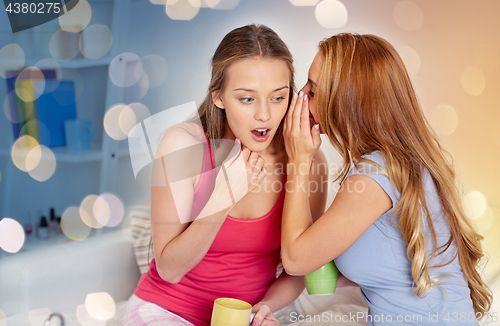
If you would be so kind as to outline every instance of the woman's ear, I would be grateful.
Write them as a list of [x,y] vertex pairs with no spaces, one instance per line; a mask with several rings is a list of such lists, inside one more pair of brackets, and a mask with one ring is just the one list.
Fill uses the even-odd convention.
[[213,102],[218,108],[223,109],[225,108],[222,100],[219,96],[219,91],[213,91],[212,94],[212,100]]

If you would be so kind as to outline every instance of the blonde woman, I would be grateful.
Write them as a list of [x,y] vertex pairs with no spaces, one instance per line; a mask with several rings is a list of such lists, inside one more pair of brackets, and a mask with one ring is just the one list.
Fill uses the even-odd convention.
[[[474,325],[489,311],[492,295],[476,269],[483,255],[480,242],[481,236],[475,232],[464,213],[455,183],[455,173],[436,137],[426,121],[401,58],[388,42],[376,35],[337,34],[322,41],[309,71],[308,81],[298,96],[294,95],[284,126],[285,145],[288,156],[288,182],[283,214],[282,235],[282,252],[284,269],[291,275],[307,274],[334,259],[340,271],[349,279],[359,284],[370,309],[366,316],[356,316],[372,325],[400,324],[411,325]],[[309,210],[308,193],[298,185],[308,183],[309,177],[302,165],[309,166],[320,145],[320,132],[324,132],[345,160],[339,176],[342,183],[336,198],[324,214],[313,225]]]

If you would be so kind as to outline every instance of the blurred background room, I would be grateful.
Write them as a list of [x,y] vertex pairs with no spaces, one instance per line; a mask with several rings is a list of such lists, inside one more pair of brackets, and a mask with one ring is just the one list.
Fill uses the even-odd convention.
[[[48,250],[51,246],[86,241],[122,228],[131,209],[140,207],[147,211],[151,197],[146,173],[138,173],[130,156],[127,136],[134,126],[163,111],[193,101],[199,105],[205,97],[210,75],[210,59],[223,36],[232,29],[251,23],[264,24],[272,28],[282,37],[294,56],[298,90],[304,85],[319,41],[338,32],[370,33],[381,36],[394,45],[405,62],[426,117],[448,151],[456,169],[466,209],[476,228],[484,237],[482,243],[488,260],[483,275],[496,295],[500,295],[500,39],[500,0],[380,0],[374,1],[344,0],[80,0],[74,8],[57,19],[13,34],[6,11],[0,13],[0,113],[0,262],[13,256]],[[0,326],[2,317],[21,310],[24,303],[8,304],[0,301]],[[322,145],[330,160],[332,177],[339,157],[325,141]],[[74,134],[63,132],[66,120],[72,120]],[[492,311],[500,311],[500,303],[495,301]],[[331,185],[330,201],[334,197],[335,185]]]

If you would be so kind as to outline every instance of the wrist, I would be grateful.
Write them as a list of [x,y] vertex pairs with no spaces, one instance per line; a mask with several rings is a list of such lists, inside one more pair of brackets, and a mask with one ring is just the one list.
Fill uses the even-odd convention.
[[273,301],[271,298],[271,300],[267,298],[263,298],[262,301],[259,302],[260,306],[266,305],[265,306],[269,307],[269,308],[272,314],[275,310],[275,309],[274,305],[272,301]]
[[305,159],[295,159],[292,161],[288,161],[287,164],[287,174],[290,176],[308,176],[311,168],[312,161],[311,159],[307,159],[303,158]]

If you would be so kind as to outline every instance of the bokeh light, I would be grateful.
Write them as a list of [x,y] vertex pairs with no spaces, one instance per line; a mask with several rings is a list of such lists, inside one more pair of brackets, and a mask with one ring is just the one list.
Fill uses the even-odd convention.
[[67,12],[59,16],[59,24],[62,30],[68,32],[77,33],[85,29],[91,20],[92,12],[90,4],[85,0],[79,0],[75,6],[71,10],[67,11],[67,5],[74,3],[70,1],[64,8]]
[[163,5],[165,5],[167,1],[168,0],[149,0],[152,4]]
[[38,145],[30,149],[26,156],[25,167],[26,165],[26,171],[29,172],[34,169],[38,166],[41,160],[42,154],[42,150],[40,145]]
[[107,110],[105,114],[103,123],[104,129],[108,135],[112,138],[116,140],[122,140],[127,138],[127,134],[122,131],[119,121],[121,112],[123,111],[126,106],[125,104],[116,104]]
[[400,1],[395,5],[393,13],[394,19],[396,23],[401,29],[406,30],[415,30],[420,29],[423,23],[423,13],[418,5],[411,1]]
[[56,157],[51,149],[43,145],[39,145],[31,149],[28,153],[26,159],[26,168],[30,176],[34,179],[40,182],[43,182],[51,178],[54,173],[56,169]]
[[8,93],[4,99],[3,107],[5,116],[9,121],[13,123],[17,123],[19,122],[18,120],[17,113],[16,116],[13,116],[11,110],[11,102],[10,100],[11,96],[15,96],[14,93],[16,91],[12,91]]
[[148,85],[149,88],[155,88],[161,86],[165,81],[167,77],[168,71],[168,66],[165,60],[161,56],[155,55],[147,55],[141,59],[142,63],[142,67],[145,74],[147,75],[149,84]]
[[80,241],[86,239],[90,235],[91,231],[91,227],[87,226],[82,220],[79,213],[79,207],[73,206],[67,208],[64,212],[61,217],[61,227],[64,233],[69,239],[76,240]]
[[113,40],[112,33],[109,27],[105,25],[99,24],[95,24],[86,28],[82,33],[80,37],[79,43],[79,47],[81,52],[83,56],[89,59],[95,59],[100,58],[107,54],[111,48]]
[[[52,84],[54,82],[59,82],[63,76],[63,72],[61,67],[58,61],[52,58],[44,58],[46,59],[39,60],[35,65],[36,68],[40,69],[40,70],[49,68],[56,71],[56,78],[55,80],[51,80]],[[54,87],[47,90],[44,90],[45,93],[52,92],[57,87]]]
[[76,57],[80,51],[79,46],[79,33],[68,32],[61,29],[58,29],[52,36],[49,42],[49,50],[53,58],[59,61],[67,61],[72,59]]
[[80,73],[77,69],[65,69],[63,70],[62,79],[65,80],[71,80],[74,82],[75,90],[75,100],[78,101],[81,97],[83,94],[85,86],[84,81]]
[[119,87],[129,87],[138,82],[138,81],[143,73],[142,62],[140,58],[136,54],[132,53],[122,53],[114,58],[110,64],[109,69],[109,74],[110,78],[115,85]]
[[[42,138],[46,143],[50,143],[50,131],[44,123],[37,120],[31,120],[27,122],[21,127],[21,128],[19,132],[20,135],[28,135],[31,133],[27,131],[30,130],[38,130],[39,142],[42,142]],[[33,146],[38,146],[38,141],[34,140],[36,138],[33,138]]]
[[33,123],[33,122],[37,125],[39,137],[39,142],[41,143],[45,143],[50,144],[51,138],[51,132],[49,128],[42,122],[38,120],[33,120],[29,122],[26,124]]
[[[8,62],[8,70],[15,70],[20,71],[24,67],[25,63],[25,55],[23,50],[17,43],[13,43],[4,46],[0,51],[0,63]],[[6,74],[6,70],[0,68],[0,75],[3,79],[7,78]]]
[[214,7],[218,5],[220,1],[221,0],[189,0],[190,4],[194,7],[207,8]]
[[114,227],[121,223],[124,217],[125,210],[123,202],[116,195],[109,193],[102,193],[96,201],[94,205],[94,214],[97,221],[102,224],[108,227]]
[[444,136],[448,136],[454,132],[457,128],[458,124],[458,116],[454,108],[447,104],[440,104],[433,109],[430,113],[430,122],[434,130],[440,135]]
[[495,216],[494,212],[492,208],[488,206],[483,214],[473,221],[477,231],[481,234],[483,234],[488,231],[490,230],[490,229],[493,225],[495,221]]
[[[207,6],[214,10],[231,10],[233,9],[239,4],[240,0],[204,0],[207,5]],[[197,3],[197,0],[192,1]]]
[[[32,102],[38,98],[43,92],[45,88],[45,78],[41,70],[37,67],[33,67],[24,68],[18,75],[16,79],[15,86],[15,91],[17,95],[22,101],[27,102]],[[32,112],[32,108],[25,108],[26,112],[26,116],[30,116]],[[35,80],[40,82],[35,83],[31,82]]]
[[168,17],[174,20],[190,20],[194,18],[198,13],[200,9],[200,0],[168,0],[166,4],[166,13]]
[[81,326],[106,326],[107,324],[107,320],[98,320],[92,317],[89,313],[86,308],[86,305],[82,304],[77,307],[77,309],[76,313],[77,319]]
[[147,93],[150,87],[150,84],[148,76],[146,73],[143,73],[140,79],[138,80],[137,85],[138,89],[137,96],[137,100],[141,100]]
[[37,141],[32,137],[28,135],[25,135],[20,137],[16,140],[12,146],[11,151],[11,158],[15,166],[21,171],[28,172],[26,165],[26,161],[29,151],[33,148],[39,145]]
[[88,294],[85,300],[85,307],[88,313],[95,319],[103,321],[107,320],[111,318],[115,315],[116,307],[115,303],[112,297],[108,293],[104,292],[94,293]]
[[96,220],[94,213],[94,206],[99,196],[95,195],[87,195],[82,201],[79,208],[79,213],[82,220],[86,225],[92,228],[101,228],[105,225],[100,223]]
[[120,128],[123,133],[128,136],[131,129],[138,123],[151,116],[150,112],[147,107],[143,104],[139,102],[135,102],[128,105],[121,110],[118,120]]
[[337,0],[324,0],[317,5],[315,9],[315,15],[318,22],[321,26],[328,29],[335,28],[340,28],[344,26],[347,22],[348,18],[348,13],[346,8],[343,3]]
[[421,63],[420,57],[416,50],[410,47],[406,46],[398,46],[397,50],[403,61],[405,65],[410,76],[415,76],[419,72]]
[[462,201],[465,213],[469,218],[473,219],[477,219],[482,216],[485,212],[487,208],[487,200],[481,192],[477,191],[472,191],[465,196]]
[[23,245],[25,240],[25,236],[23,228],[20,223],[13,219],[7,217],[0,220],[0,248],[9,253],[17,253],[21,249]]
[[36,309],[30,310],[28,316],[31,326],[37,326],[44,325],[44,323],[49,317],[52,313],[53,313],[51,309],[47,308],[42,308],[40,309]]
[[318,0],[289,0],[292,5],[297,6],[314,6],[320,1]]
[[467,93],[471,95],[476,96],[480,95],[484,90],[486,86],[486,82],[485,77],[482,71],[474,67],[467,67],[463,72],[461,78],[461,83],[463,88]]
[[[208,5],[207,0],[199,0],[199,7],[202,8],[210,8],[209,3]],[[189,0],[190,4],[194,7],[198,5],[198,0]],[[214,2],[218,2],[218,0],[212,0],[212,4]],[[165,0],[165,4],[166,4],[166,0]]]

